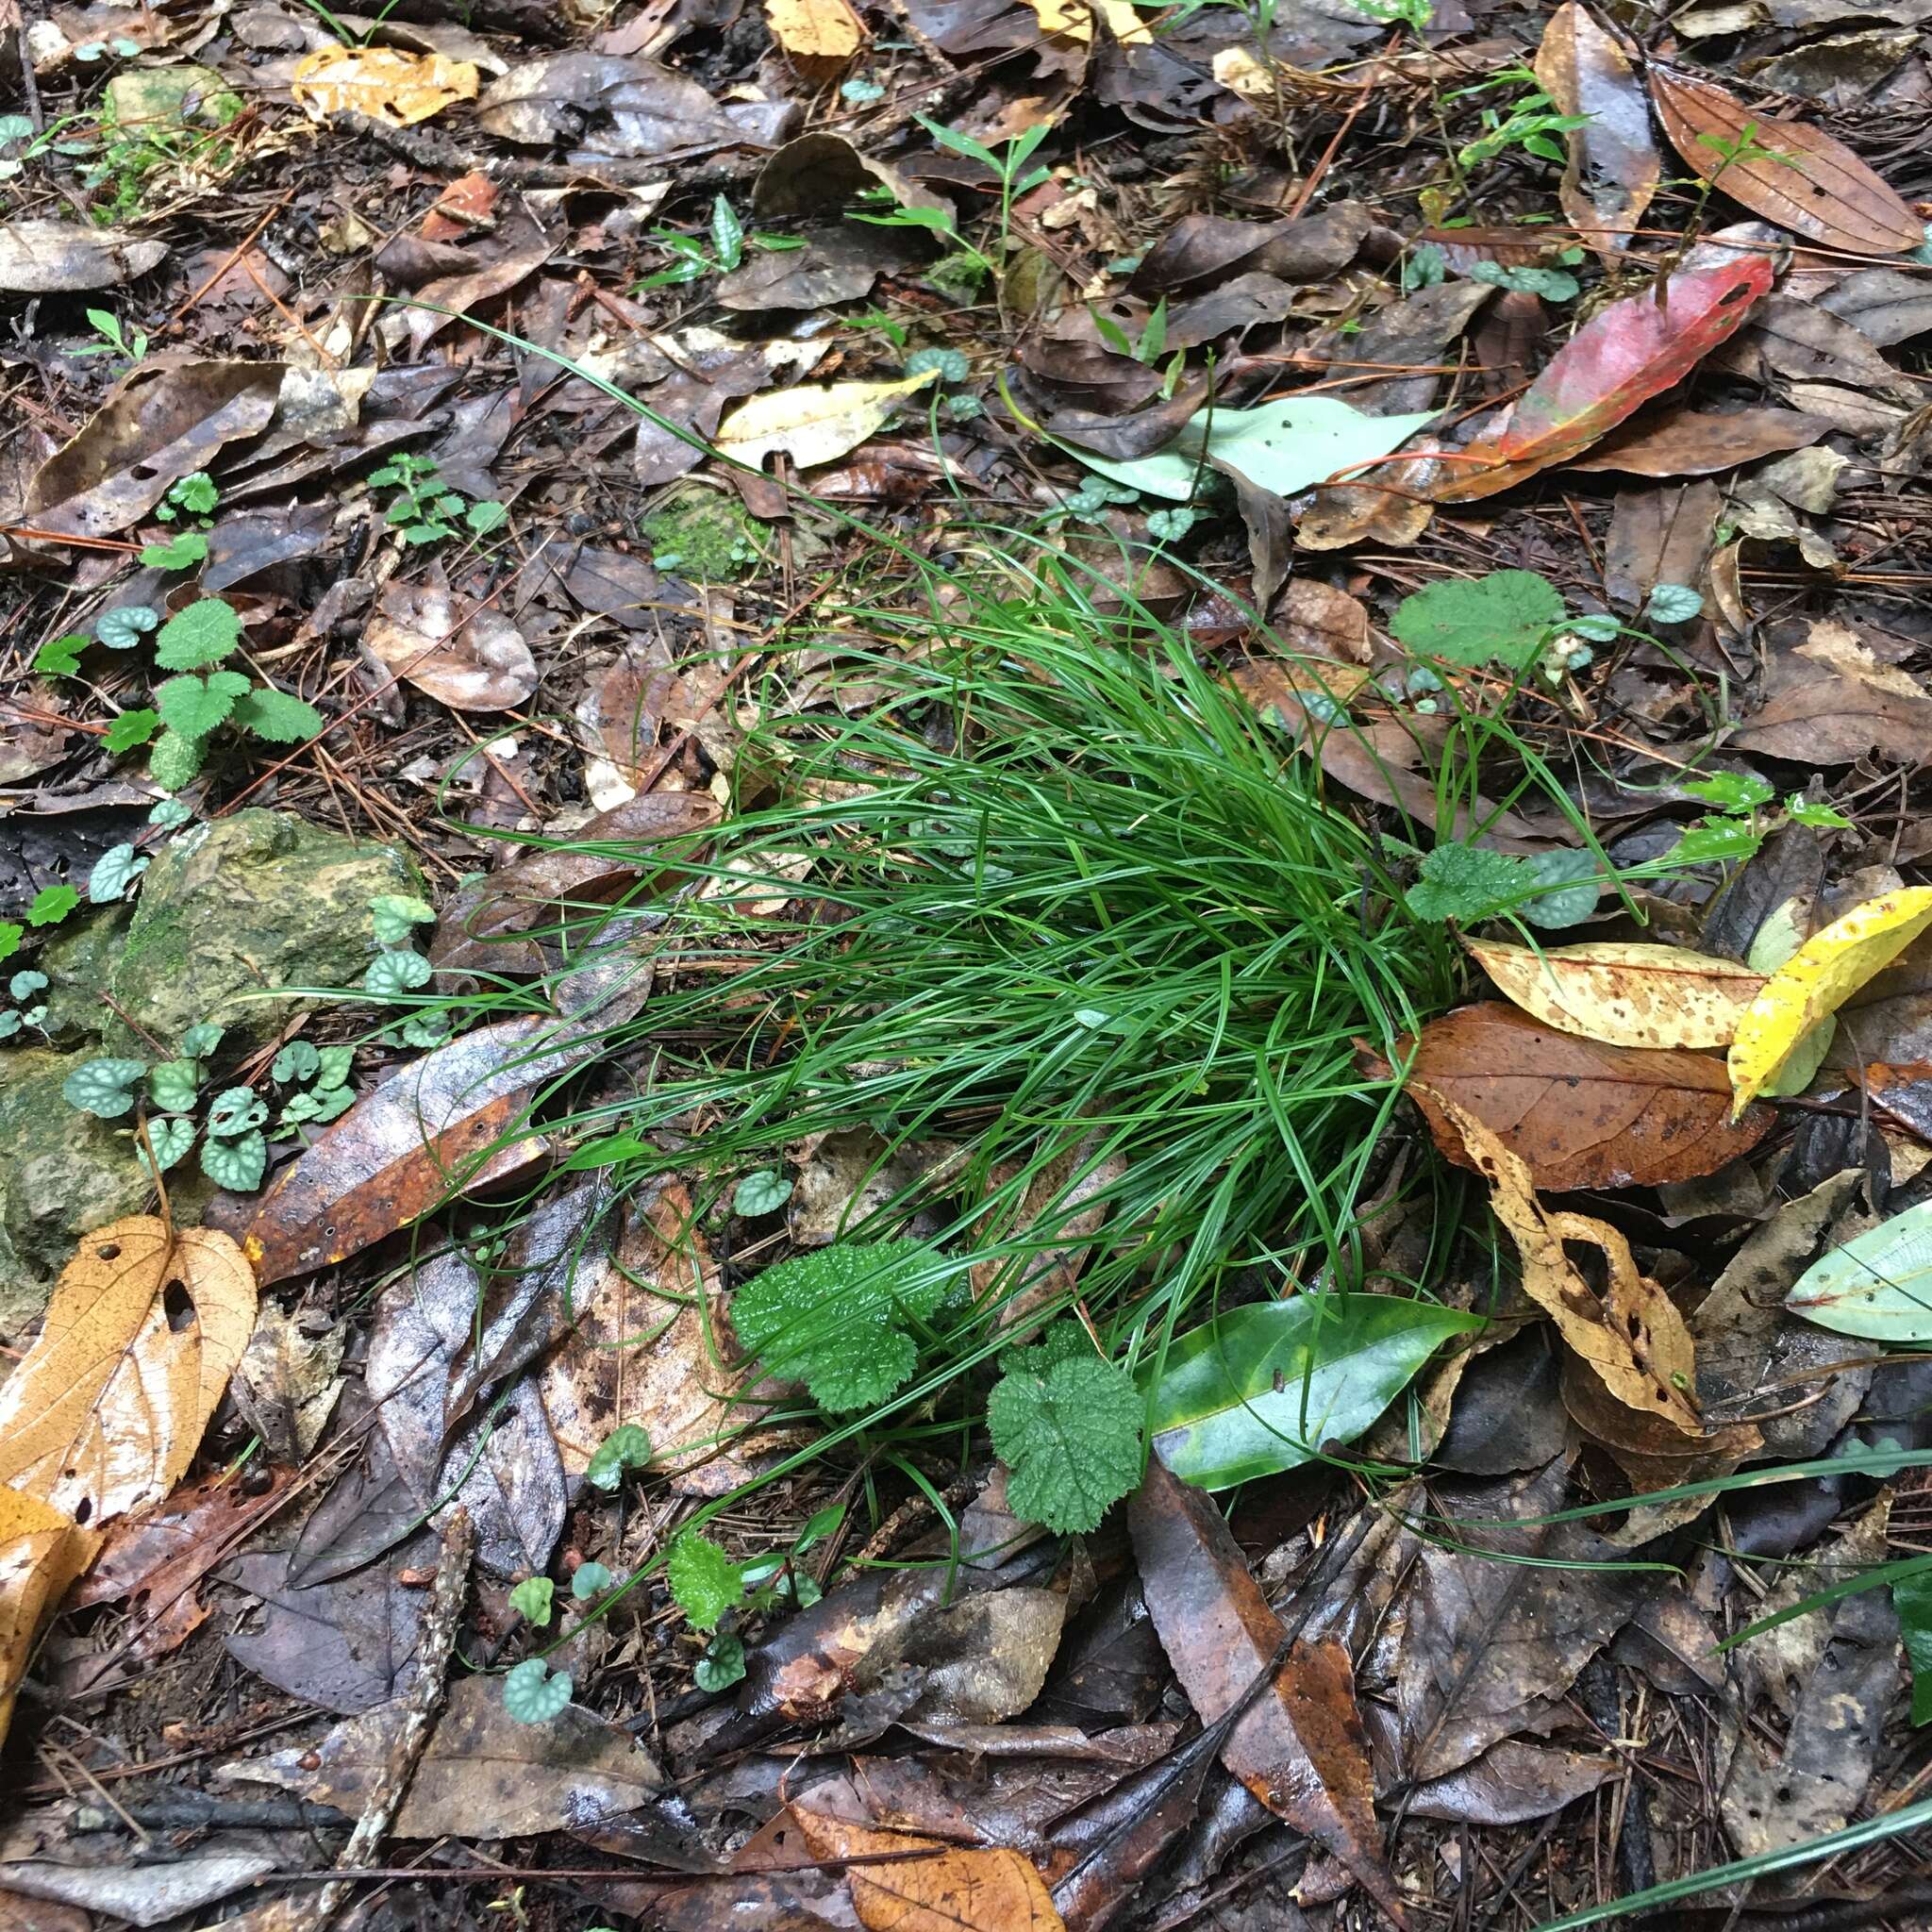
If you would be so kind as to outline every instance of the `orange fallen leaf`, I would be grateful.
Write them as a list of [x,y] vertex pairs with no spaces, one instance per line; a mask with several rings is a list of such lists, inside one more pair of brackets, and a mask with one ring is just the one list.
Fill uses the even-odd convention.
[[80,1529],[69,1516],[18,1489],[0,1489],[0,1740],[7,1735],[18,1686],[26,1667],[37,1633],[74,1579],[87,1567],[99,1544],[99,1535]]
[[478,70],[474,63],[384,47],[350,47],[336,45],[314,51],[297,63],[291,79],[293,101],[319,118],[344,113],[359,114],[391,126],[405,126],[430,118],[459,100],[475,100],[479,87]]
[[1065,1932],[1062,1921],[1037,1869],[1017,1851],[998,1847],[967,1848],[901,1833],[868,1829],[793,1806],[793,1811],[812,1854],[823,1859],[879,1861],[847,1866],[855,1910],[867,1932]]
[[53,1290],[41,1335],[0,1391],[0,1479],[91,1527],[164,1496],[187,1469],[253,1328],[257,1310],[256,1279],[233,1240],[213,1230],[174,1230],[154,1217],[135,1215],[86,1235]]
[[857,53],[867,38],[866,28],[847,0],[766,0],[766,15],[773,34],[788,56],[806,61],[843,62]]

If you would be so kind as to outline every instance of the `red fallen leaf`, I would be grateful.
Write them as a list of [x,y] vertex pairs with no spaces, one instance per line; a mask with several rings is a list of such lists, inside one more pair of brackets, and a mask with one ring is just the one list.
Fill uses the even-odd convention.
[[[1706,1175],[1758,1143],[1776,1120],[1774,1108],[1755,1105],[1735,1125],[1728,1120],[1733,1092],[1723,1058],[1691,1051],[1620,1047],[1558,1031],[1507,1004],[1493,1001],[1464,1007],[1426,1024],[1414,1053],[1411,1093],[1424,1111],[1439,1147],[1454,1162],[1474,1169],[1458,1131],[1436,1100],[1441,1092],[1477,1118],[1532,1169],[1538,1186],[1547,1190],[1655,1185]],[[1387,1078],[1388,1064],[1368,1049],[1359,1056],[1366,1070]],[[1407,1057],[1412,1041],[1406,1036],[1398,1049]]]
[[1664,286],[1607,306],[1580,329],[1535,379],[1498,435],[1466,445],[1450,476],[1430,492],[1436,502],[1456,502],[1486,497],[1581,453],[1629,416],[1645,401],[1678,383],[1709,353],[1732,334],[1773,284],[1773,263],[1764,256],[1746,256],[1719,268],[1673,275]]
[[[1384,1855],[1374,1806],[1373,1770],[1346,1649],[1333,1641],[1295,1643],[1271,1691],[1263,1691],[1227,1733],[1221,1761],[1260,1802],[1339,1857],[1399,1927],[1409,1924]],[[1279,1647],[1284,1626],[1255,1582],[1213,1498],[1174,1477],[1156,1457],[1129,1506],[1129,1525],[1148,1610],[1170,1661],[1204,1724],[1211,1724],[1239,1702]]]
[[521,1138],[478,1159],[526,1109],[540,1086],[556,1080],[593,1048],[591,1040],[564,1040],[554,1018],[532,1015],[479,1027],[407,1066],[358,1103],[293,1162],[260,1204],[242,1243],[262,1285],[334,1263],[391,1234],[457,1192],[525,1165],[536,1156],[532,1140]]

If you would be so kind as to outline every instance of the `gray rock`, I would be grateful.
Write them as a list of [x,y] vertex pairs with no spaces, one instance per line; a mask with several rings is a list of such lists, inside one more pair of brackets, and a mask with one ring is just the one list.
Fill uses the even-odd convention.
[[65,1054],[39,1048],[23,1048],[0,1054],[0,1337],[14,1339],[43,1311],[47,1286],[68,1259],[78,1238],[92,1227],[142,1209],[151,1197],[150,1184],[136,1164],[127,1129],[131,1123],[104,1122],[72,1108],[59,1092],[64,1078],[90,1052]]
[[[346,988],[355,986],[377,952],[369,904],[382,894],[421,895],[422,884],[407,857],[389,845],[352,840],[279,812],[246,810],[185,832],[165,848],[143,877],[126,934],[106,975],[105,988],[129,1022],[173,1051],[186,1028],[206,1019],[228,1028],[228,1046],[269,1039],[300,1002],[260,996],[283,987]],[[104,1005],[97,1024],[108,1052],[145,1050]],[[48,969],[58,983],[62,969],[80,964],[59,957]]]

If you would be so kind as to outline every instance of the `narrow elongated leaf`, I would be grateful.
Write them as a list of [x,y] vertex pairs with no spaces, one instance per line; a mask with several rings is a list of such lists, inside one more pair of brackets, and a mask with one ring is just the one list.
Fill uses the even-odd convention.
[[1656,192],[1661,170],[1642,89],[1614,38],[1574,0],[1568,0],[1549,18],[1535,62],[1535,74],[1559,114],[1588,116],[1583,125],[1566,131],[1567,165],[1558,193],[1565,214],[1589,244],[1608,258],[1630,244],[1630,233]]
[[1205,1489],[1217,1490],[1302,1465],[1331,1441],[1351,1441],[1374,1423],[1442,1341],[1483,1325],[1479,1319],[1437,1305],[1390,1296],[1338,1292],[1235,1308],[1180,1340],[1149,1391],[1149,1426],[1156,1453],[1175,1474]]
[[1728,1060],[1737,1113],[1774,1081],[1812,1029],[1836,1010],[1932,924],[1932,888],[1907,888],[1863,903],[1813,936],[1767,981],[1739,1022]]
[[1739,327],[1774,280],[1769,258],[1750,255],[1713,269],[1675,275],[1657,288],[1608,305],[1585,324],[1534,381],[1498,434],[1468,444],[1448,477],[1430,492],[1438,503],[1484,498],[1583,452],[1651,398],[1676,384]]
[[1910,1208],[1823,1257],[1800,1276],[1785,1301],[1788,1309],[1836,1332],[1887,1341],[1932,1341],[1932,1201]]
[[1651,69],[1650,88],[1668,139],[1694,172],[1747,208],[1814,241],[1840,249],[1895,255],[1920,246],[1925,225],[1902,198],[1844,145],[1816,126],[1776,118],[1748,106],[1720,87],[1662,67]]

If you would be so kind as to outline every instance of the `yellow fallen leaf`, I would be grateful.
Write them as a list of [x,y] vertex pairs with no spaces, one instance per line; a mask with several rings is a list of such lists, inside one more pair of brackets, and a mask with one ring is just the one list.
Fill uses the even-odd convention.
[[774,36],[788,55],[801,59],[841,61],[850,58],[866,41],[866,29],[847,0],[766,0],[766,15]]
[[[1524,1291],[1553,1318],[1564,1343],[1623,1408],[1688,1436],[1704,1437],[1707,1431],[1694,1405],[1695,1343],[1680,1313],[1658,1284],[1641,1275],[1624,1236],[1605,1223],[1581,1214],[1547,1211],[1536,1198],[1530,1168],[1473,1114],[1432,1088],[1429,1099],[1452,1120],[1477,1171],[1491,1186],[1491,1208],[1518,1248]],[[1598,1247],[1606,1263],[1606,1291],[1600,1298],[1564,1251],[1566,1241]]]
[[171,1231],[158,1218],[136,1216],[113,1223],[84,1237],[52,1292],[41,1335],[0,1390],[0,1480],[92,1527],[166,1495],[187,1468],[252,1331],[258,1304],[255,1277],[241,1251],[228,1236],[209,1230]]
[[100,1546],[100,1534],[80,1529],[72,1519],[39,1499],[10,1488],[0,1488],[0,1741],[6,1737],[19,1683],[25,1674],[38,1631],[76,1576],[88,1566]]
[[1764,976],[1735,961],[1655,943],[1592,942],[1541,950],[1496,941],[1467,941],[1468,949],[1495,984],[1514,1003],[1557,1029],[1615,1045],[1642,1048],[1697,1048],[1729,1044],[1745,1011],[1764,983]]
[[752,467],[759,467],[770,453],[782,449],[801,469],[830,461],[850,452],[881,426],[903,397],[936,381],[939,371],[931,370],[889,381],[808,385],[774,391],[743,402],[721,422],[715,440],[719,451]]
[[1106,23],[1112,37],[1124,44],[1153,44],[1154,35],[1141,20],[1128,0],[1030,0],[1042,31],[1083,43],[1092,41],[1092,18],[1096,11]]
[[1740,1021],[1727,1059],[1735,1097],[1734,1117],[1773,1081],[1812,1028],[1827,1017],[1932,925],[1932,888],[1901,888],[1860,905],[1807,940],[1765,983]]
[[386,47],[336,46],[316,50],[297,63],[291,77],[292,99],[317,118],[353,112],[392,126],[404,126],[428,119],[458,101],[476,99],[479,88],[478,71],[475,63]]

